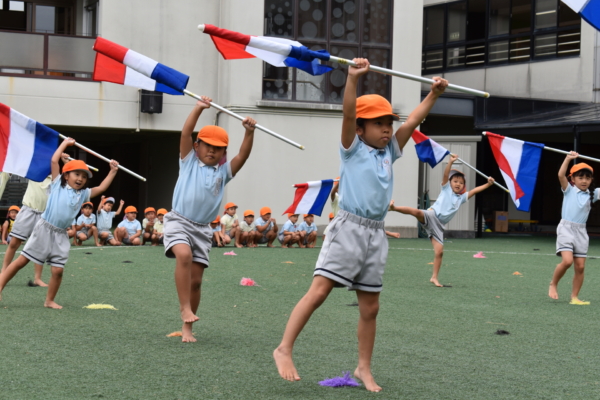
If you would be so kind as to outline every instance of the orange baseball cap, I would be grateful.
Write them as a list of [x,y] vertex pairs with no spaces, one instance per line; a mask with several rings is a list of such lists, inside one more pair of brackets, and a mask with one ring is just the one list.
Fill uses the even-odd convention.
[[91,202],[86,202],[82,204],[81,208],[83,208],[87,205],[93,208],[93,203]]
[[158,209],[157,214],[158,215],[164,215],[169,211],[165,210],[167,209],[162,208]]
[[200,140],[204,142],[213,146],[223,147],[227,147],[229,139],[228,134],[224,129],[218,126],[212,125],[207,125],[202,128],[199,132],[197,137],[197,141]]
[[303,218],[304,218],[311,216],[315,216],[312,214],[303,214]]
[[149,212],[155,212],[156,214],[156,210],[152,207],[148,207],[144,210],[144,214],[147,214]]
[[136,213],[137,213],[137,211],[136,207],[132,206],[128,206],[127,208],[126,206],[125,213],[131,213],[129,212]]
[[211,222],[214,223],[219,223],[220,221],[220,217],[221,216],[217,215],[215,220]]
[[71,160],[64,165],[62,171],[63,173],[73,171],[79,170],[86,171],[88,175],[88,179],[92,177],[92,173],[84,162],[80,160]]
[[254,211],[250,210],[246,210],[245,212],[244,210],[244,217],[250,216],[254,216]]
[[20,208],[18,206],[12,205],[14,206],[10,206],[8,210],[9,212],[14,210],[18,212],[20,212]]
[[294,215],[298,215],[299,214],[289,213],[287,214],[288,218]]
[[570,176],[577,172],[581,170],[588,169],[593,175],[594,171],[593,168],[587,164],[585,163],[578,163],[571,167],[570,172]]
[[334,218],[334,215],[332,211],[330,214],[329,212],[329,217],[330,219]]
[[392,107],[388,100],[379,95],[373,94],[360,96],[356,101],[356,118],[371,119],[389,115],[396,121],[400,119],[397,115],[393,113]]
[[231,202],[229,202],[225,205],[224,209],[226,210],[233,207],[237,208],[238,207],[235,203]]
[[262,207],[260,210],[260,215],[264,215],[270,213],[272,213],[272,210],[268,207]]

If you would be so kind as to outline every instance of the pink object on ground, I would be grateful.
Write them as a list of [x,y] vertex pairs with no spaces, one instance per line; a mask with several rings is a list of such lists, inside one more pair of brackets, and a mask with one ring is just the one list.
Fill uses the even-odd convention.
[[254,280],[250,278],[242,278],[240,282],[240,285],[245,286],[258,286]]
[[238,256],[237,255],[234,251],[229,251],[231,252],[225,252],[224,255]]
[[472,256],[475,258],[486,258],[486,256],[484,256],[482,251],[479,252]]

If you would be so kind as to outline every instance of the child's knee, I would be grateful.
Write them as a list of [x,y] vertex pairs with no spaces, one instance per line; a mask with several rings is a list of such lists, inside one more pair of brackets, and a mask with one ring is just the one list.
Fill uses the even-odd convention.
[[51,272],[53,277],[58,278],[62,278],[64,272],[64,268],[56,267],[52,267]]

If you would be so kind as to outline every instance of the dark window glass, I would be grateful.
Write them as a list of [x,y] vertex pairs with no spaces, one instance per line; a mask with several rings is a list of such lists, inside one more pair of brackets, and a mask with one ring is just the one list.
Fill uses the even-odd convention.
[[552,34],[538,35],[535,38],[535,42],[534,55],[536,58],[551,57],[556,56],[557,42],[557,33],[550,33]]
[[450,68],[463,67],[465,66],[465,47],[464,46],[460,47],[452,47],[447,49],[446,66]]
[[371,35],[370,26],[365,26],[362,33],[358,31],[359,17],[360,15],[354,1],[340,1],[336,0],[331,2],[331,14],[330,35],[332,41],[341,41],[354,43],[358,41],[357,35],[362,35],[364,41],[368,41]]
[[486,6],[486,0],[469,0],[468,4],[467,23],[467,40],[471,41],[472,40],[484,39],[485,37]]
[[466,67],[478,67],[483,65],[485,61],[485,42],[481,42],[479,43],[470,45],[466,47]]
[[504,40],[502,41],[490,42],[488,46],[488,59],[490,64],[496,64],[500,63],[507,62],[509,55],[508,40]]
[[368,0],[364,2],[364,9],[362,14],[365,22],[365,26],[369,26],[370,31],[365,39],[363,36],[363,42],[367,42],[372,43],[388,45],[390,43],[391,31],[391,12],[390,14],[392,0]]
[[511,26],[510,33],[515,34],[530,32],[531,28],[531,11],[532,7],[531,0],[512,0]]
[[[323,1],[319,2],[313,2],[308,0],[304,0],[299,2],[298,17],[298,28],[299,38],[304,39],[326,39],[327,35],[327,17],[327,2]],[[292,24],[290,20],[290,25]]]
[[[388,89],[390,86],[391,77],[387,75],[375,73],[370,73],[363,76],[361,86],[362,90],[362,94],[378,94],[384,97],[389,97]],[[379,49],[375,48],[371,49],[363,48],[362,56],[369,59],[369,61],[375,65],[385,68],[391,68],[389,57],[390,53],[389,49]]]
[[425,39],[424,43],[427,45],[431,45],[442,44],[444,40],[444,7],[442,6],[428,8],[426,14],[426,23],[424,27],[425,35]]
[[557,23],[557,14],[558,0],[536,0],[535,17],[535,29],[540,29],[556,27]]
[[558,34],[558,57],[562,57],[578,55],[580,54],[580,29],[571,30],[563,31]]
[[510,25],[510,0],[490,0],[490,16],[489,35],[494,36],[508,34]]
[[462,41],[466,40],[466,18],[467,14],[466,9],[466,2],[460,2],[458,3],[452,3],[448,5],[448,17],[447,38],[447,42],[451,42]]
[[558,23],[559,27],[569,26],[574,25],[581,25],[581,20],[580,16],[569,7],[565,4],[559,1],[559,13],[558,18],[559,22]]
[[530,60],[531,46],[531,41],[530,37],[526,36],[525,37],[521,37],[510,40],[510,62],[522,62]]
[[293,2],[288,0],[267,0],[265,3],[265,35],[292,38],[294,37],[293,16]]

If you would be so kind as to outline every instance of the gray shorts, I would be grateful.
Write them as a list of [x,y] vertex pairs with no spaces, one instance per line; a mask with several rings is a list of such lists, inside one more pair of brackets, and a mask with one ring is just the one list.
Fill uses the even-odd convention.
[[87,236],[88,240],[90,236],[88,232],[90,230],[86,227],[82,227],[78,232],[77,230],[77,236],[81,233],[85,234]]
[[190,220],[172,210],[164,216],[164,224],[163,231],[164,235],[165,255],[169,258],[176,258],[171,249],[175,244],[187,244],[191,249],[193,262],[197,262],[203,264],[208,268],[209,260],[209,253],[211,248],[212,236],[212,229],[209,224],[200,224]]
[[23,240],[27,240],[31,235],[36,224],[39,220],[41,216],[42,212],[38,211],[27,206],[23,205],[16,218],[9,236],[13,236],[18,239]]
[[425,223],[423,225],[427,233],[429,238],[433,238],[441,244],[444,245],[444,224],[440,221],[436,215],[434,210],[429,209],[427,210],[423,210]]
[[335,281],[340,286],[347,286],[349,290],[359,290],[371,292],[382,292],[382,280],[388,253],[388,241],[385,234],[384,221],[376,221],[354,215],[341,209],[338,214],[330,224],[330,229],[319,255],[315,269],[314,276],[319,275]]
[[586,259],[589,245],[589,237],[586,228],[586,224],[572,222],[561,219],[557,229],[556,255],[561,257],[561,252],[564,251],[572,252],[574,257],[582,258]]
[[108,233],[108,236],[106,240],[107,242],[113,239],[114,239],[114,237],[110,230],[99,230],[98,237],[99,235],[99,239],[102,233]]
[[46,261],[50,266],[63,268],[67,262],[70,248],[70,244],[68,235],[65,229],[57,228],[46,221],[40,218],[35,227],[29,239],[26,243],[22,251],[22,255],[37,264],[43,265]]

